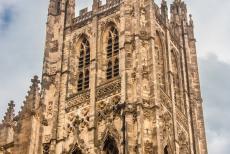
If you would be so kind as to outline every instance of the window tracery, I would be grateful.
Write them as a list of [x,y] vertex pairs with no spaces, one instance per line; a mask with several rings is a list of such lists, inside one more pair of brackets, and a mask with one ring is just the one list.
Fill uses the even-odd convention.
[[107,68],[106,72],[107,78],[108,80],[113,78],[119,76],[119,35],[117,29],[113,27],[112,26],[109,32],[107,46],[106,51],[107,49]]
[[89,73],[90,65],[90,46],[89,42],[85,37],[82,41],[81,45],[80,46],[80,54],[79,58],[78,73],[79,71],[78,80],[78,84],[77,86],[78,92],[85,90],[89,88],[90,72]]

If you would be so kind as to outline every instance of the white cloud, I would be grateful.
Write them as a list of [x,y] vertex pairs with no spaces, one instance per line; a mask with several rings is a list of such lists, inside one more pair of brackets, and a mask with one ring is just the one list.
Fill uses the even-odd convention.
[[0,29],[0,44],[1,48],[0,67],[1,72],[0,79],[0,112],[2,118],[2,113],[6,112],[6,104],[12,99],[16,101],[18,110],[21,103],[22,104],[30,83],[30,78],[36,74],[40,75],[42,66],[43,53],[45,33],[45,24],[47,13],[47,9],[48,4],[47,0],[22,0],[18,1],[14,0],[5,0],[0,2],[0,18],[5,8],[12,8],[14,13],[12,21],[8,25],[2,33]]

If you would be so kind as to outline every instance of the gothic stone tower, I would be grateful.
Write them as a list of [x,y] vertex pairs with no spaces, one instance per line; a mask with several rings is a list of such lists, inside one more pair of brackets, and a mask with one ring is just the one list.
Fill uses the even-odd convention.
[[[39,153],[48,154],[207,154],[207,150],[198,70],[195,40],[191,15],[188,19],[186,4],[180,0],[174,0],[170,8],[170,19],[168,13],[168,8],[165,0],[162,0],[161,7],[157,6],[153,0],[107,0],[105,4],[98,0],[93,0],[93,11],[81,10],[79,16],[75,18],[75,0],[50,0],[48,15],[46,43],[41,88],[41,92],[38,87],[39,82],[36,76],[32,81],[33,85],[26,100],[22,111],[15,120],[13,113],[13,103],[9,103],[9,108],[4,121],[0,126],[3,137],[11,142],[1,140],[2,148],[0,152],[9,151],[16,154],[35,154]],[[18,129],[11,127],[16,120]],[[19,132],[11,133],[15,130]]]

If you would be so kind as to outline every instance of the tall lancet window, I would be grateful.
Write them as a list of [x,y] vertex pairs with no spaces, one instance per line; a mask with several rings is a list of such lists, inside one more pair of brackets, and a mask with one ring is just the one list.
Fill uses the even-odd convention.
[[82,41],[81,45],[80,46],[79,62],[78,69],[78,84],[77,86],[78,92],[85,90],[87,90],[89,87],[90,73],[89,69],[90,71],[90,46],[88,41],[85,37]]
[[107,48],[107,72],[106,70],[107,79],[111,79],[115,77],[119,76],[119,35],[117,29],[113,27],[111,27],[111,28],[108,35]]

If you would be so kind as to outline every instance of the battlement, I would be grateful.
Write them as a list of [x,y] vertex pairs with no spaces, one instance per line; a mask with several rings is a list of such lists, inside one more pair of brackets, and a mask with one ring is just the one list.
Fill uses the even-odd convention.
[[118,7],[119,6],[120,6],[122,0],[107,0],[105,4],[103,6],[101,0],[97,9],[97,10],[88,11],[88,8],[84,8],[79,11],[79,16],[77,16],[77,17],[73,19],[73,23],[76,24],[78,24],[86,21],[90,19],[92,19],[93,16],[102,14],[108,11],[112,11],[111,10]]

